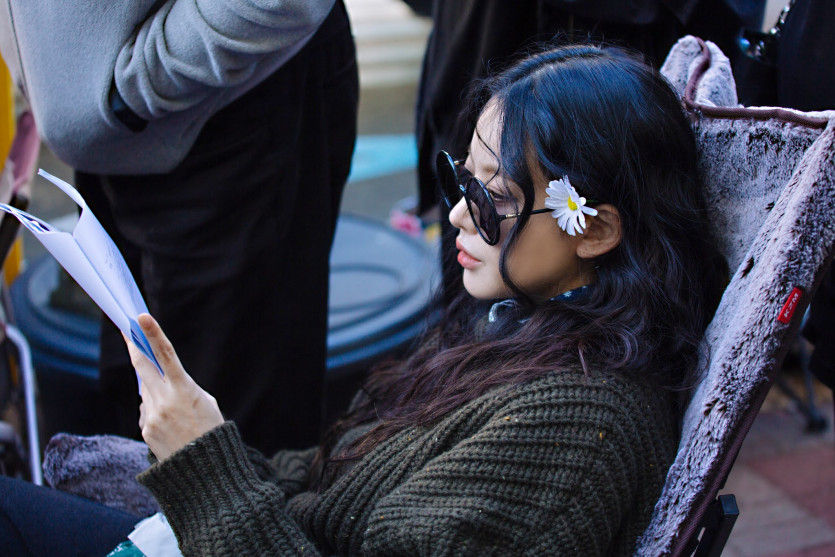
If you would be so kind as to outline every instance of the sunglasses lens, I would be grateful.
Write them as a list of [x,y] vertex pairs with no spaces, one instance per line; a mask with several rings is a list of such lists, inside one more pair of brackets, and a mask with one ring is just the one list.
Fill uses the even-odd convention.
[[466,187],[466,196],[467,204],[474,222],[483,239],[490,245],[494,245],[498,242],[500,229],[500,221],[498,215],[491,199],[483,184],[472,176],[467,182]]
[[442,151],[438,155],[436,161],[436,169],[439,182],[441,195],[450,210],[461,198],[462,193],[459,185],[455,164],[451,157],[446,152]]
[[462,196],[461,183],[465,183],[465,200],[478,232],[489,245],[494,245],[498,242],[500,233],[500,220],[495,207],[485,187],[479,180],[472,176],[462,167],[460,174],[450,154],[441,150],[436,159],[436,169],[442,196],[448,208],[452,209],[460,200]]

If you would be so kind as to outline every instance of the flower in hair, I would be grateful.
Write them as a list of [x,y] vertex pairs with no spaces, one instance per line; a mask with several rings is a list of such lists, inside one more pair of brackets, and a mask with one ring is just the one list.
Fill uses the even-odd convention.
[[580,197],[569,181],[568,176],[564,176],[562,179],[550,181],[546,190],[548,197],[545,201],[545,206],[552,211],[551,215],[556,219],[560,228],[572,236],[578,233],[582,234],[586,226],[585,215],[596,216],[599,212],[591,207],[586,206],[586,198]]

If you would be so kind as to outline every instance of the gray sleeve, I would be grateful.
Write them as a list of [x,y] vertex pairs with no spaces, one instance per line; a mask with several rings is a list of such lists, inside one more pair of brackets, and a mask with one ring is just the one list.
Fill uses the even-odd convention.
[[186,110],[225,90],[244,87],[266,76],[298,52],[317,30],[334,5],[334,0],[168,0],[145,20],[121,49],[115,64],[114,77],[118,91],[133,111],[146,120],[158,119],[170,113]]

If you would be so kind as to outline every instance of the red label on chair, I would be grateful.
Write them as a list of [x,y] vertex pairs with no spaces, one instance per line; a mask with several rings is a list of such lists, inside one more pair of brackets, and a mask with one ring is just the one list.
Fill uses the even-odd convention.
[[802,290],[796,287],[794,287],[779,314],[777,320],[782,323],[787,324],[789,323],[796,308],[802,294]]

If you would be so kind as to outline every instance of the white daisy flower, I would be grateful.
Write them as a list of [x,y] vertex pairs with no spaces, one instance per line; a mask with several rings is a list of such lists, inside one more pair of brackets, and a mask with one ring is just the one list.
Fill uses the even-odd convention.
[[545,201],[545,206],[553,210],[551,214],[557,221],[560,228],[572,236],[578,233],[582,234],[586,227],[585,214],[596,216],[599,212],[594,208],[585,206],[586,198],[579,196],[575,189],[570,183],[568,177],[564,175],[563,179],[550,181],[546,190],[548,197]]

